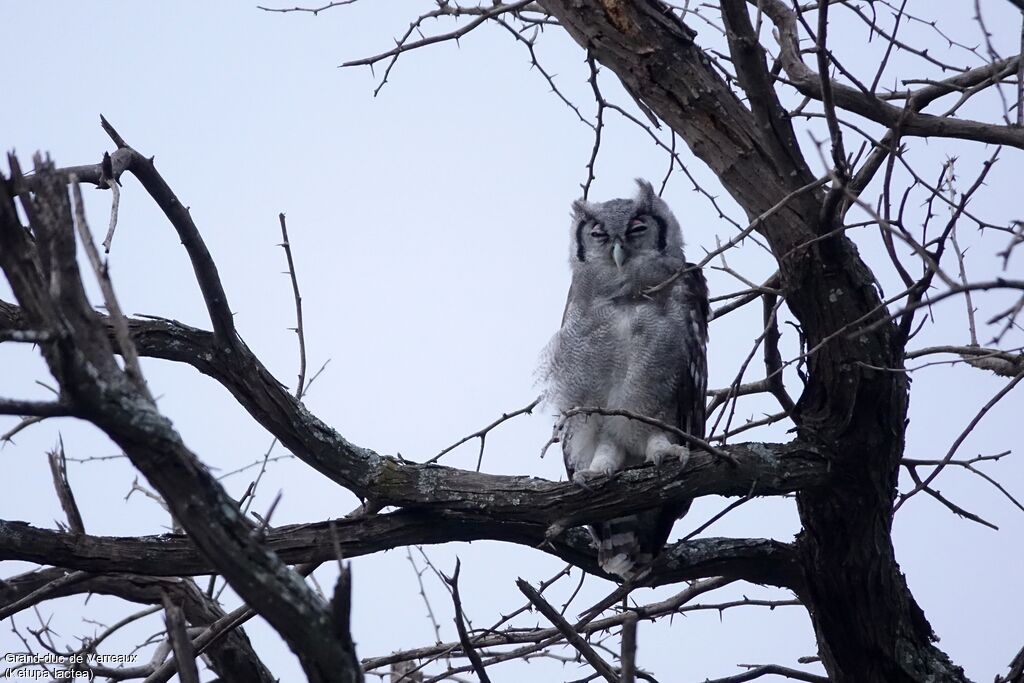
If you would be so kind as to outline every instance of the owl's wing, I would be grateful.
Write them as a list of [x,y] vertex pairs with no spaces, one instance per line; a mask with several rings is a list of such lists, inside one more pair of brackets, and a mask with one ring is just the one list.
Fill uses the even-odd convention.
[[569,449],[563,443],[563,461],[569,482],[573,481],[575,469]]
[[563,316],[561,322],[561,326],[563,329],[569,316],[570,310],[574,302],[575,295],[577,294],[577,282],[575,278],[573,278],[569,289],[565,306],[563,312]]
[[[580,303],[577,299],[580,291],[580,286],[576,277],[573,277],[567,296],[566,303],[563,312],[559,335],[564,334],[571,315],[579,315],[575,310],[579,307]],[[563,425],[563,432],[561,436],[562,444],[563,461],[569,481],[572,481],[575,472],[575,468],[571,452],[571,448],[566,434],[567,428]]]
[[673,296],[680,302],[683,317],[681,333],[684,350],[677,388],[677,408],[676,423],[679,428],[696,437],[703,439],[705,435],[707,372],[706,346],[708,337],[708,321],[710,314],[707,283],[701,269],[687,262],[686,268],[694,268],[681,276],[673,289]]

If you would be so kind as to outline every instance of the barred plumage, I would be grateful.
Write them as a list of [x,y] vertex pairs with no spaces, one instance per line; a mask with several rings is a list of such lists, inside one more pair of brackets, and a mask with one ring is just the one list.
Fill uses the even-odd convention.
[[[709,309],[706,283],[700,269],[685,262],[681,229],[675,217],[646,180],[638,180],[639,191],[635,199],[617,199],[602,203],[574,202],[571,237],[572,280],[562,324],[548,348],[546,371],[549,401],[562,412],[579,407],[625,410],[665,422],[701,438],[704,433],[707,374],[706,349]],[[591,414],[570,417],[563,426],[562,445],[567,474],[578,483],[585,483],[586,477],[611,473],[646,462],[660,463],[666,457],[688,458],[689,450],[671,433],[626,417]],[[602,568],[625,579],[650,562],[661,551],[674,523],[690,506],[686,503],[610,520],[592,527]]]

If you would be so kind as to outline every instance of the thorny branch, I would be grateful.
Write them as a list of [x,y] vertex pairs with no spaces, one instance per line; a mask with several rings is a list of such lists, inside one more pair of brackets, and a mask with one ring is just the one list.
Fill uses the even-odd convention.
[[305,377],[306,373],[306,353],[305,334],[303,320],[302,302],[289,238],[287,230],[285,214],[280,212],[279,219],[282,235],[282,241],[281,246],[285,253],[288,266],[288,273],[292,286],[296,312],[296,326],[294,330],[297,334],[299,349],[299,369],[295,392],[296,398],[301,399],[306,391]]
[[[503,28],[529,49],[531,64],[595,135],[583,191],[591,189],[607,111],[614,111],[643,130],[666,155],[670,174],[678,167],[739,233],[704,257],[702,266],[753,241],[774,253],[770,278],[724,267],[748,288],[723,298],[714,320],[761,300],[765,378],[710,392],[713,404],[770,393],[784,411],[729,431],[723,437],[790,417],[801,430],[816,398],[811,391],[794,402],[782,373],[795,365],[805,381],[837,361],[836,349],[854,339],[875,339],[898,320],[900,332],[889,359],[854,359],[850,368],[902,376],[936,364],[905,368],[902,361],[938,355],[1011,379],[969,422],[942,459],[899,459],[914,485],[892,508],[923,490],[959,515],[996,526],[954,503],[932,486],[943,469],[957,466],[983,478],[1022,511],[1024,506],[1000,483],[974,466],[1007,454],[956,460],[958,449],[986,415],[1024,376],[1018,321],[1024,309],[1024,283],[1005,274],[994,276],[980,252],[991,234],[1010,236],[996,256],[1005,270],[1024,233],[1019,218],[1004,225],[989,220],[987,207],[974,210],[996,157],[992,156],[967,191],[943,196],[953,179],[944,172],[933,186],[914,166],[914,138],[940,138],[1024,148],[1024,59],[1000,56],[977,3],[984,48],[957,43],[934,23],[886,1],[892,24],[885,24],[879,11],[841,0],[815,0],[802,5],[774,0],[722,0],[722,28],[701,7],[603,2],[605,24],[596,33],[580,22],[578,13],[599,5],[581,0],[572,10],[556,0],[472,6],[443,2],[415,19],[393,49],[342,66],[387,64],[376,94],[403,53],[460,38],[488,24]],[[503,422],[532,410],[538,402],[507,414],[420,464],[389,458],[351,444],[301,407],[306,368],[301,302],[283,215],[279,218],[296,304],[301,366],[295,394],[289,396],[238,338],[217,269],[188,212],[148,161],[102,121],[118,149],[99,164],[52,171],[73,186],[69,212],[101,288],[109,315],[93,316],[95,345],[105,339],[124,360],[125,373],[142,400],[149,399],[138,357],[157,357],[187,363],[218,380],[297,457],[368,500],[363,518],[261,530],[259,544],[288,562],[316,562],[414,544],[488,538],[533,545],[598,575],[592,547],[576,525],[676,498],[721,493],[741,497],[721,514],[757,495],[799,493],[803,504],[824,484],[842,493],[820,460],[844,467],[839,446],[759,443],[717,447],[679,432],[676,436],[709,455],[697,455],[685,472],[636,470],[595,485],[596,495],[525,477],[497,477],[433,466],[440,457],[474,437],[480,440],[479,472],[487,434]],[[0,615],[12,615],[60,595],[125,584],[107,571],[138,571],[137,583],[158,582],[153,574],[184,575],[222,571],[199,529],[185,523],[189,535],[147,539],[88,537],[70,490],[62,444],[48,457],[70,534],[0,521],[0,556],[66,566],[0,585]],[[116,227],[120,174],[135,173],[177,231],[189,255],[209,313],[212,333],[168,321],[129,319],[118,310],[106,263],[94,247],[75,179],[113,192],[106,251]],[[720,45],[698,48],[708,71],[727,86],[718,92],[701,80],[720,105],[721,126],[732,124],[727,93],[741,96],[757,130],[744,161],[715,167],[706,150],[722,143],[701,139],[668,110],[653,92],[634,84],[606,48],[634,28],[656,46],[652,18],[682,52],[696,39],[682,21],[697,19],[723,31],[729,54]],[[468,667],[450,667],[443,677],[471,671],[484,681],[492,664],[545,653],[549,647],[570,642],[606,680],[630,679],[636,669],[634,621],[717,606],[686,605],[692,594],[598,619],[606,600],[587,611],[589,622],[571,625],[543,598],[530,604],[545,605],[555,628],[474,632],[465,625],[455,569],[452,586],[459,640],[363,662],[366,671],[393,662],[452,656],[469,657]],[[685,538],[667,550],[645,578],[653,586],[697,577],[716,588],[738,578],[782,586],[807,596],[799,555],[811,546],[806,538],[792,546],[762,539]],[[827,261],[826,276],[854,271],[845,246],[866,226],[877,226],[887,258],[902,283],[899,293],[836,314],[815,303],[827,324],[809,318],[807,301],[791,295],[826,285],[806,277],[808,261]],[[538,59],[534,43],[547,27],[561,27],[585,46],[596,117],[588,122]],[[232,637],[245,618],[274,609],[253,604],[207,622],[202,636],[183,638],[177,607],[167,600],[168,639],[144,675],[164,681],[200,652]],[[44,314],[49,303],[16,272],[22,307],[0,302],[0,341],[39,344],[47,358],[60,354],[69,334]],[[45,419],[72,415],[100,422],[111,419],[75,396],[73,377],[59,376],[60,391],[51,402],[0,398],[0,414],[27,417],[1,439]],[[746,182],[746,228],[727,217],[713,195],[696,184],[676,150],[677,137],[713,167],[730,189]],[[925,326],[943,318],[939,301],[963,297],[969,313],[969,342],[928,339],[926,347],[903,349]],[[865,77],[856,73],[836,40],[844,14],[882,41],[881,56]],[[831,145],[831,171],[817,179],[808,170],[792,126],[800,117],[823,122]],[[40,236],[54,229],[53,217],[33,203],[50,190],[45,172],[23,176],[12,168],[8,191],[34,210]],[[772,675],[819,683],[821,676],[776,665],[752,665],[719,683],[745,681]],[[611,670],[588,637],[624,627],[620,673]],[[605,99],[597,85],[598,70],[619,75],[637,106],[625,108]],[[908,23],[932,30],[959,57],[951,58],[906,41]],[[961,112],[988,96],[1004,98],[1002,123],[965,118]],[[892,76],[904,55],[953,75],[941,78]],[[799,325],[802,348],[796,355],[780,344],[779,323]],[[649,46],[622,50],[672,73],[660,60],[669,51]],[[446,17],[461,23],[453,31],[423,36],[425,22]],[[959,274],[951,278],[939,266],[948,242],[956,253]],[[949,219],[937,235],[929,235],[934,205],[949,207]],[[978,346],[977,321],[1001,326],[986,347]],[[53,271],[57,281],[74,283],[80,274],[66,262]],[[261,9],[315,14],[356,1],[344,0],[315,8]],[[242,658],[265,673],[236,680],[271,680],[254,654],[247,650]],[[762,19],[773,26],[777,46],[760,43]],[[1016,655],[1005,681],[1021,679],[1022,656]],[[809,207],[820,210],[813,230],[801,231]],[[683,114],[702,113],[699,96],[683,104]],[[177,663],[164,656],[189,649],[197,648]],[[616,603],[630,592],[630,585],[608,596]],[[865,289],[882,286],[870,277],[857,281]],[[978,226],[977,236],[961,229],[966,220]],[[502,654],[492,649],[506,644],[523,646]],[[793,603],[740,601],[725,606]],[[924,111],[946,98],[941,113]],[[787,112],[793,93],[804,101]],[[655,131],[665,123],[671,143]],[[853,113],[875,126],[854,124]],[[399,510],[374,515],[388,504]],[[640,60],[632,77],[648,67]],[[751,168],[755,182],[740,177]]]
[[441,451],[423,464],[435,463],[442,457],[459,446],[475,438],[480,439],[480,444],[476,471],[480,471],[480,467],[482,460],[487,436],[490,431],[505,422],[521,415],[531,415],[533,410],[541,403],[543,397],[539,396],[526,406],[511,412],[502,414],[499,418],[483,428],[464,437]]

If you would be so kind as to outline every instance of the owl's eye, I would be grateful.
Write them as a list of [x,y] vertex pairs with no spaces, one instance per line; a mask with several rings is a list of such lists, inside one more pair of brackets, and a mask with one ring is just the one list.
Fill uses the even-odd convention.
[[634,236],[639,235],[646,231],[648,226],[642,220],[634,219],[627,230],[627,236]]
[[595,225],[590,232],[590,236],[602,242],[606,242],[608,239],[608,235],[599,225]]

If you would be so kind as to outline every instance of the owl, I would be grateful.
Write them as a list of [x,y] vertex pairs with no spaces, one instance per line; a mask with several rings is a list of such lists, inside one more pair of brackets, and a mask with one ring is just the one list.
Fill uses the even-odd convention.
[[[561,413],[579,406],[630,411],[673,426],[702,439],[705,425],[706,350],[709,309],[707,286],[700,269],[685,262],[681,227],[671,211],[647,181],[639,180],[636,198],[595,203],[579,200],[573,203],[570,258],[572,277],[561,328],[549,344],[546,355],[546,396]],[[585,487],[588,477],[612,474],[625,468],[677,458],[685,463],[690,452],[677,435],[631,418],[590,413],[574,415],[563,422],[560,436],[566,469],[571,480]],[[652,561],[665,544],[675,521],[689,509],[689,501],[599,523],[591,528],[602,569],[627,579]]]

